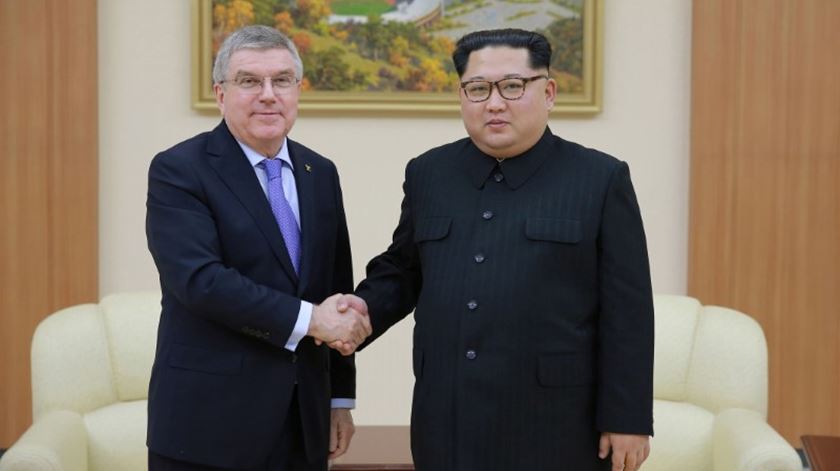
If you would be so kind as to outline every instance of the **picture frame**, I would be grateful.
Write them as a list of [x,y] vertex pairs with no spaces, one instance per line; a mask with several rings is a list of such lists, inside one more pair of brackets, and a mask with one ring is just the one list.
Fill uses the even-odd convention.
[[[603,27],[603,0],[364,0],[355,2],[344,0],[193,0],[192,76],[193,108],[202,111],[217,110],[212,84],[212,67],[215,50],[229,32],[247,24],[268,24],[284,31],[296,43],[304,61],[304,88],[299,103],[300,111],[331,114],[356,113],[427,115],[456,113],[459,109],[458,78],[451,63],[451,51],[457,38],[469,31],[502,27],[520,27],[543,32],[553,44],[552,77],[559,83],[553,114],[598,114],[601,110]],[[314,14],[301,8],[321,9]],[[428,13],[431,4],[440,10]]]

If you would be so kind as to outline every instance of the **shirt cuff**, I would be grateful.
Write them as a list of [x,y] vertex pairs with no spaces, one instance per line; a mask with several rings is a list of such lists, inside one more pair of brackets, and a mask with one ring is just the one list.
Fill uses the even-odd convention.
[[305,336],[309,329],[313,306],[311,303],[305,301],[301,301],[298,317],[292,332],[285,346],[286,349],[293,352],[295,351],[301,339]]
[[331,401],[331,408],[334,409],[340,408],[347,409],[355,409],[355,399],[343,398],[332,398]]

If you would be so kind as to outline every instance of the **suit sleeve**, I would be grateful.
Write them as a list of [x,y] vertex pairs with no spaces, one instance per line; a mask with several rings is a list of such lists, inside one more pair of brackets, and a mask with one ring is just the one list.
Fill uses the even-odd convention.
[[[352,293],[353,287],[353,275],[351,251],[342,194],[337,172],[335,174],[336,206],[338,213],[338,222],[336,239],[335,266],[333,271],[334,277],[332,286],[336,292],[345,293]],[[356,380],[355,355],[343,356],[333,349],[329,349],[330,358],[331,392],[331,398],[356,398]]]
[[599,385],[597,401],[597,427],[602,432],[642,434],[652,435],[654,315],[649,263],[641,215],[626,163],[621,162],[614,170],[610,178],[603,207],[599,237],[599,287],[600,306],[598,351],[599,371]]
[[416,161],[412,161],[407,165],[405,181],[403,185],[404,197],[402,201],[400,218],[392,238],[392,243],[385,252],[372,259],[366,267],[366,278],[357,287],[356,294],[367,302],[370,314],[373,332],[360,349],[366,346],[411,312],[415,308],[422,284],[422,280],[418,249],[414,241],[414,228],[410,196],[412,168]]
[[189,160],[176,154],[165,152],[157,155],[150,166],[146,226],[148,246],[158,270],[163,291],[169,292],[190,312],[218,323],[238,332],[250,335],[283,349],[293,329],[300,307],[300,299],[256,283],[225,263],[216,225],[221,223],[208,205],[203,185]]

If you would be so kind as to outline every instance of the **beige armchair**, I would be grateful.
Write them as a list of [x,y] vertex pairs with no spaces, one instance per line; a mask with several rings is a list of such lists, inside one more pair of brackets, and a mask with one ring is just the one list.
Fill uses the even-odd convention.
[[768,367],[766,343],[761,327],[752,318],[731,309],[701,305],[696,299],[680,296],[657,295],[655,299],[655,313],[654,422],[655,436],[651,443],[652,451],[643,471],[799,471],[803,468],[797,453],[767,422]]
[[32,383],[34,423],[0,460],[0,471],[145,471],[147,467],[146,436],[146,400],[160,309],[160,294],[155,292],[108,295],[98,304],[79,305],[56,312],[41,322],[34,335],[32,347]]
[[[80,305],[59,311],[45,319],[35,332],[32,349],[32,372],[34,424],[0,460],[0,471],[146,471],[146,398],[160,308],[158,292],[110,295],[97,304]],[[746,315],[728,309],[701,306],[697,300],[680,296],[656,296],[655,431],[651,456],[642,471],[801,471],[799,459],[792,447],[766,423],[767,397],[767,357],[764,336],[758,324]]]

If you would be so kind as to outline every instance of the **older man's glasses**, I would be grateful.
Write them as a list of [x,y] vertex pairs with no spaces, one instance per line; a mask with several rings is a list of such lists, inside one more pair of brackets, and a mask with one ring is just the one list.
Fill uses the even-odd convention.
[[549,79],[545,74],[531,77],[515,77],[507,78],[493,82],[481,80],[473,80],[462,82],[460,85],[464,92],[467,99],[472,102],[480,102],[488,100],[495,85],[501,97],[507,100],[518,100],[524,95],[526,86],[529,82],[541,79]]
[[221,83],[231,83],[243,93],[248,94],[257,94],[261,93],[265,85],[266,79],[270,81],[272,91],[276,94],[282,94],[290,91],[298,84],[299,80],[295,77],[291,75],[285,75],[273,77],[260,77],[248,75],[241,75],[229,80],[222,81]]

